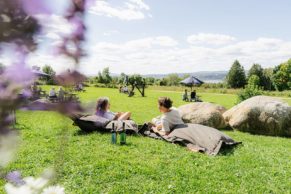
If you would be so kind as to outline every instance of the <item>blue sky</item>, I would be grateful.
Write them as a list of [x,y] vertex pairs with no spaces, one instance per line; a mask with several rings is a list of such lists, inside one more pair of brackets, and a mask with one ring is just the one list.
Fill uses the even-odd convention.
[[[121,34],[112,38],[117,41],[136,39],[145,36],[150,36],[169,35],[183,41],[185,36],[195,33],[205,32],[209,33],[228,34],[234,36],[243,40],[254,39],[260,36],[277,38],[290,39],[291,28],[288,24],[291,18],[290,9],[291,5],[291,1],[285,0],[280,0],[276,1],[270,0],[246,0],[242,1],[224,0],[215,1],[211,0],[146,0],[144,1],[151,9],[144,15],[151,14],[152,18],[145,16],[145,19],[128,21],[121,20],[117,18],[99,17],[90,17],[90,24],[96,24],[93,31],[101,35],[105,31],[109,31],[118,30]],[[109,0],[108,2],[115,6],[121,6],[123,1]],[[101,40],[105,37],[99,36]]]
[[[87,41],[84,47],[89,55],[83,59],[80,65],[80,70],[89,75],[95,74],[103,68],[108,66],[113,73],[139,73],[143,74],[156,73],[188,72],[203,71],[228,70],[235,59],[239,60],[245,68],[249,69],[253,63],[259,63],[264,67],[272,67],[291,58],[291,28],[289,24],[291,20],[291,15],[290,11],[291,1],[287,0],[245,0],[241,1],[227,0],[121,0],[93,0],[86,16],[87,32]],[[73,66],[72,62],[65,58],[52,56],[50,51],[55,50],[53,46],[59,44],[61,34],[67,34],[69,28],[64,20],[60,16],[67,5],[67,1],[53,0],[46,0],[54,12],[49,16],[41,16],[44,26],[44,34],[40,38],[40,51],[33,54],[27,62],[31,65],[38,65],[51,64],[58,72]]]

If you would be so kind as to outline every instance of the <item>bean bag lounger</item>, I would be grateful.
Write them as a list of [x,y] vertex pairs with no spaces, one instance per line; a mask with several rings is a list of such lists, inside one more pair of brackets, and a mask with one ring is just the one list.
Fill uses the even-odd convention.
[[95,115],[89,115],[76,114],[70,118],[75,122],[73,124],[79,127],[82,131],[89,132],[97,131],[102,132],[110,132],[112,129],[113,122],[114,124],[114,129],[118,131],[122,129],[123,123],[125,123],[125,127],[126,131],[128,134],[135,133],[138,131],[137,126],[134,121],[130,120],[120,121],[111,121],[105,118]]
[[197,151],[205,153],[209,155],[217,155],[222,147],[229,147],[234,146],[242,142],[237,142],[225,134],[218,130],[214,128],[198,124],[183,124],[185,125],[180,125],[176,127],[169,135],[161,136],[152,132],[148,131],[145,132],[144,135],[154,138],[164,140],[171,143],[176,143],[185,146],[189,146],[194,147]]

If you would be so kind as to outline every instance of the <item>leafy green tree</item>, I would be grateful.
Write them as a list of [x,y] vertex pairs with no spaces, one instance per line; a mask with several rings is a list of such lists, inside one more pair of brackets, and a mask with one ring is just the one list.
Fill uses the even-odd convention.
[[237,59],[233,64],[226,78],[227,82],[227,85],[232,88],[240,88],[244,87],[246,83],[246,79],[245,72],[243,67],[239,62]]
[[119,78],[117,77],[112,77],[111,84],[112,82],[112,86],[116,86],[118,84]]
[[109,67],[107,67],[103,69],[102,74],[103,82],[104,84],[108,84],[111,83],[112,79],[111,75],[110,77],[110,72]]
[[134,85],[132,84],[139,85],[143,85],[144,83],[144,79],[141,75],[137,74],[136,74],[129,76],[128,81],[130,85]]
[[121,73],[118,79],[118,84],[124,84],[126,78],[126,74],[125,73]]
[[241,102],[245,100],[254,96],[262,95],[263,92],[260,86],[259,87],[260,82],[260,78],[256,75],[253,75],[249,77],[248,83],[246,87],[240,93],[239,91],[238,98],[238,102]]
[[104,82],[103,79],[102,74],[99,70],[98,73],[98,74],[95,79],[97,83],[103,83]]
[[43,65],[42,71],[50,76],[46,76],[42,78],[40,79],[44,81],[45,81],[46,84],[50,85],[54,85],[55,83],[54,79],[56,74],[56,73],[53,68],[49,65],[45,65],[44,67]]
[[273,68],[267,68],[263,70],[263,77],[261,81],[262,86],[264,90],[274,90],[275,88],[273,82]]
[[162,86],[167,86],[168,84],[168,79],[164,78],[163,78],[159,81],[159,85]]
[[110,84],[112,81],[112,77],[110,75],[110,71],[108,67],[106,68],[104,68],[101,73],[99,70],[98,75],[95,79],[97,83],[108,84]]
[[253,75],[255,75],[259,77],[260,81],[259,86],[263,86],[263,78],[264,74],[263,73],[263,67],[262,69],[261,65],[257,64],[253,64],[253,65],[250,69],[248,73],[248,79]]
[[286,62],[279,65],[274,68],[273,77],[274,84],[276,89],[280,91],[286,90],[290,90],[291,88],[291,59]]
[[167,85],[172,86],[176,86],[180,84],[181,79],[178,74],[174,73],[172,74],[170,74],[166,77],[167,81]]
[[[132,89],[130,93],[134,94],[133,93],[134,89],[137,88],[139,92],[140,92],[143,97],[145,96],[145,92],[146,82],[144,78],[140,75],[139,74],[136,74],[129,76],[128,81],[128,83],[131,85]],[[131,94],[130,95],[131,97]]]
[[154,85],[156,80],[154,77],[148,77],[144,80],[146,80],[147,85]]
[[251,75],[248,80],[248,85],[246,86],[251,87],[259,87],[260,85],[260,80],[259,76],[255,75]]

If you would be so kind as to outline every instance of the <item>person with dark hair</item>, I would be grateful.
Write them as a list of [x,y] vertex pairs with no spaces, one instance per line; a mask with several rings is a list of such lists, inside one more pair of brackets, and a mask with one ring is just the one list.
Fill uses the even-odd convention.
[[180,115],[180,114],[176,108],[172,107],[173,102],[170,98],[166,97],[160,97],[158,100],[158,106],[159,110],[162,114],[160,118],[154,118],[152,121],[153,125],[152,130],[155,132],[160,134],[161,135],[167,135],[173,130],[175,126],[179,125],[184,124],[184,123]]
[[110,111],[110,105],[109,98],[105,97],[102,97],[97,100],[96,113],[97,116],[103,117],[110,120],[126,120],[130,119],[131,115],[131,113],[129,112],[124,112],[126,113],[119,112],[115,113]]
[[191,91],[190,98],[191,103],[192,101],[196,102],[197,101],[196,96],[196,90],[193,91],[192,93]]

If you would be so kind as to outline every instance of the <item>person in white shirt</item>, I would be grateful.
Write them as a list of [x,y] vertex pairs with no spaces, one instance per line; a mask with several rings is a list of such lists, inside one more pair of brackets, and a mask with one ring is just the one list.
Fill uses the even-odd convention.
[[184,123],[178,110],[172,106],[173,103],[171,99],[167,97],[160,97],[158,100],[158,107],[162,115],[160,118],[161,119],[153,119],[152,122],[154,125],[152,128],[153,131],[160,134],[161,135],[168,135],[174,128],[176,126]]
[[55,88],[51,88],[51,90],[49,92],[49,97],[54,98],[58,97],[57,96],[55,90]]

